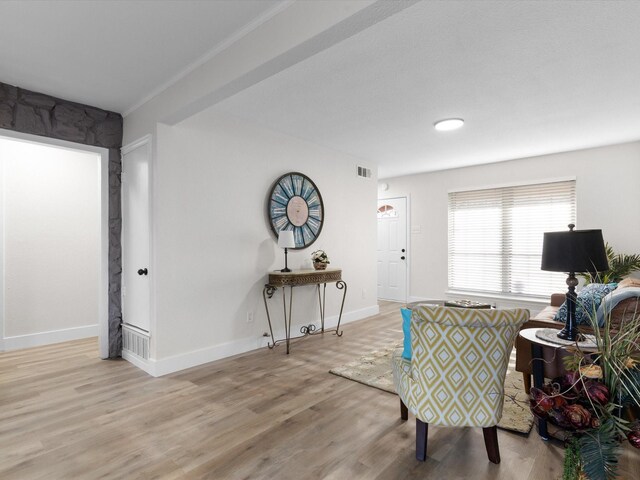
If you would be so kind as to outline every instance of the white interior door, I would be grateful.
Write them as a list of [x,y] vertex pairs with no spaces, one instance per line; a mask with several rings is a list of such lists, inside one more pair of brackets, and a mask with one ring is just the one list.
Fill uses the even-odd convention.
[[377,251],[378,279],[378,299],[406,302],[407,268],[407,215],[406,198],[395,198],[378,200],[378,247]]
[[123,172],[122,179],[122,247],[123,253],[122,262],[123,266],[122,297],[123,322],[149,332],[150,328],[150,277],[153,273],[149,271],[150,249],[149,185],[150,143],[147,139],[130,146],[123,148],[122,163]]

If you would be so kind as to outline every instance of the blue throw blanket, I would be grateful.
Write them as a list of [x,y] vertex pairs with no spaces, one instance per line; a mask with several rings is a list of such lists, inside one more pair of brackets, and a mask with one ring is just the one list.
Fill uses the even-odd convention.
[[[597,311],[598,326],[603,326],[604,324],[605,315],[609,313],[621,302],[629,298],[640,297],[640,287],[627,287],[625,288],[617,289],[605,296]],[[640,308],[637,313],[640,315]]]

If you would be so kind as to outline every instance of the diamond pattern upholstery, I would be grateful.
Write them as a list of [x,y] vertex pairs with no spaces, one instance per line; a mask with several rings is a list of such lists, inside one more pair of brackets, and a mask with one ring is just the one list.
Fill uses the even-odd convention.
[[529,311],[525,309],[501,310],[455,308],[423,305],[413,309],[411,327],[412,357],[410,361],[401,357],[401,350],[394,353],[392,363],[395,387],[404,405],[422,422],[436,425],[490,427],[497,425],[502,415],[505,376],[511,351],[521,325],[529,319]]

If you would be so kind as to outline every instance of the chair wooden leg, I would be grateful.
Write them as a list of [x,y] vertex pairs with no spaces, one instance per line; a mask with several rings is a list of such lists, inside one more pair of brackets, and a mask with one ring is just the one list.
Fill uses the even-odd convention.
[[416,459],[420,461],[426,461],[427,446],[428,424],[423,422],[416,418]]
[[497,426],[492,426],[494,427],[483,428],[483,433],[485,444],[486,449],[488,457],[491,462],[496,464],[500,463],[500,457],[498,441],[497,432]]
[[400,400],[400,412],[401,420],[408,420],[408,409],[407,407],[402,400],[401,398]]
[[523,382],[525,391],[527,395],[530,393],[530,389],[532,385],[531,379],[531,375],[527,373],[523,373]]

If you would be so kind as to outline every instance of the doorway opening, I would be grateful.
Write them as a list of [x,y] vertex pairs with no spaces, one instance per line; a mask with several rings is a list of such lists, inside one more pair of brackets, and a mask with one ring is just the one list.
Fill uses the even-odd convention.
[[100,358],[108,358],[108,153],[106,149],[4,130],[0,130],[0,183],[2,190],[0,197],[0,262],[2,266],[0,277],[0,350],[13,350],[97,336]]

